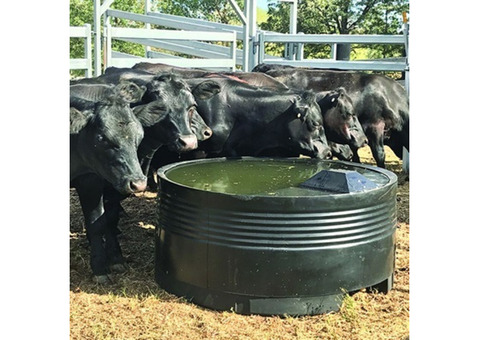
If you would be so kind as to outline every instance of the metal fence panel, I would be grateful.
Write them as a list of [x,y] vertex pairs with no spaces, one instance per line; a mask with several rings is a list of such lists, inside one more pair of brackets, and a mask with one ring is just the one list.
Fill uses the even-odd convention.
[[85,69],[85,77],[92,77],[92,41],[91,32],[92,32],[90,23],[83,26],[79,27],[70,26],[69,31],[70,38],[84,38],[84,58],[76,58],[70,59],[70,70],[81,69]]
[[[128,41],[148,46],[163,48],[167,47],[181,53],[204,57],[208,57],[211,59],[181,59],[182,61],[173,56],[160,59],[162,63],[185,67],[224,68],[234,71],[236,67],[236,32],[212,32],[208,31],[204,32],[192,31],[164,30],[136,28],[120,28],[107,25],[105,32],[106,38],[106,67],[112,66],[123,67],[127,67],[131,66],[132,58],[118,58],[117,55],[112,55],[112,39],[116,39]],[[196,42],[202,41],[229,42],[231,46],[226,48],[227,55],[205,51],[186,46],[179,45],[177,41]],[[142,58],[149,62],[154,62],[152,58]],[[140,59],[135,58],[136,62]]]
[[301,67],[330,68],[345,70],[396,71],[408,71],[408,66],[406,58],[390,59],[361,60],[349,61],[330,59],[303,59],[303,55],[297,55],[297,60],[293,60],[285,58],[275,59],[265,55],[265,43],[276,43],[295,44],[301,49],[305,43],[314,44],[350,44],[354,43],[359,44],[405,44],[406,39],[404,35],[353,35],[331,34],[287,34],[269,33],[261,32],[259,35],[259,63],[282,64]]
[[197,59],[177,58],[173,57],[169,58],[147,58],[143,57],[133,58],[129,56],[125,58],[112,58],[108,66],[123,67],[131,67],[137,63],[141,62],[154,63],[161,63],[179,67],[194,68],[205,68],[212,69],[210,68],[221,69],[232,69],[232,59]]
[[404,35],[356,35],[334,34],[296,34],[294,35],[290,34],[268,33],[261,33],[264,37],[265,42],[297,43],[305,43],[326,44],[339,43],[350,44],[354,43],[361,44],[405,44]]

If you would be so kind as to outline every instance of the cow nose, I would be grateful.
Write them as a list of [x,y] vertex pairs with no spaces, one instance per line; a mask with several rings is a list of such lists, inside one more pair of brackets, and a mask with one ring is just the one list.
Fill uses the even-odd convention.
[[210,138],[212,136],[213,132],[210,128],[208,128],[204,130],[203,134],[205,138],[206,139]]
[[197,143],[197,139],[195,135],[188,135],[184,136],[180,136],[179,139],[182,151],[186,151],[196,149],[198,145]]
[[130,181],[129,186],[130,184],[130,189],[134,192],[142,192],[146,190],[147,186],[147,180],[146,178],[142,178],[144,179],[134,180]]
[[332,159],[333,156],[331,151],[327,151],[325,155],[325,159]]

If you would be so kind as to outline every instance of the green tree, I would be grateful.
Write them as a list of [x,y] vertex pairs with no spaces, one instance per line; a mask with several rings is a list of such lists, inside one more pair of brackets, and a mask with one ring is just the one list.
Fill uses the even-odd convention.
[[[402,24],[401,20],[403,11],[408,11],[408,0],[301,0],[298,5],[298,16],[297,31],[309,34],[398,34]],[[289,32],[289,16],[290,10],[287,2],[277,4],[269,4],[268,20],[259,26],[263,29],[285,33]],[[402,56],[403,46],[385,46],[370,46],[369,57]],[[305,56],[312,58],[328,58],[331,51],[329,46],[307,45],[305,49]],[[353,50],[353,57],[355,57],[355,49],[365,49],[366,46],[356,45]],[[281,48],[270,47],[270,52],[281,52]]]
[[[93,27],[93,1],[77,0],[70,0],[70,26],[82,26],[88,23]],[[70,44],[70,58],[79,58],[83,57],[84,52],[84,48],[83,41],[80,41],[80,39],[71,39]]]
[[[229,2],[230,1],[224,0],[163,0],[158,3],[158,7],[162,12],[170,14],[193,18],[198,18],[214,22],[239,25],[240,21]],[[244,0],[238,0],[237,3],[241,9],[244,5]]]
[[[152,11],[158,10],[165,13],[187,17],[203,19],[208,21],[240,25],[240,21],[229,2],[226,0],[184,0],[180,1],[174,0],[152,1]],[[81,26],[87,23],[91,24],[93,30],[93,0],[70,0],[70,26]],[[145,0],[116,0],[112,3],[111,8],[129,12],[143,14],[145,10]],[[112,43],[112,48],[118,51],[134,55],[143,56],[145,52],[142,45],[115,40]],[[82,39],[71,39],[70,46],[70,58],[79,58],[83,57],[84,49]],[[124,19],[115,18],[111,18],[112,25],[118,27],[144,27],[143,23],[129,21]],[[71,71],[72,75],[81,76],[84,71]],[[241,8],[243,8],[244,0],[238,0],[237,2]]]
[[[94,0],[70,0],[70,26],[82,26],[87,23],[94,27],[94,19],[93,15],[94,7]],[[111,8],[135,13],[144,13],[144,0],[115,0],[111,6]],[[140,45],[132,43],[115,40],[112,43],[112,48],[119,51],[126,53],[140,56],[144,55],[144,48]],[[70,58],[82,58],[84,55],[84,46],[83,39],[70,39]],[[124,19],[112,18],[111,21],[113,26],[122,27],[144,27],[143,23],[132,22]],[[70,71],[73,76],[83,76],[83,71],[79,70]]]

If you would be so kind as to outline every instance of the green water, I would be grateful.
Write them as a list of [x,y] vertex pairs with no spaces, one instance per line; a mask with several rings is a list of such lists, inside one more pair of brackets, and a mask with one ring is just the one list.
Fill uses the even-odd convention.
[[[323,169],[333,169],[356,170],[365,176],[369,173],[362,168],[351,169],[353,167],[329,162],[322,162],[311,159],[294,159],[282,160],[260,159],[249,160],[245,159],[192,163],[183,165],[179,165],[169,170],[165,174],[167,178],[174,182],[190,187],[202,190],[222,193],[246,195],[296,196],[324,195],[332,193],[302,188],[297,186]],[[370,178],[380,184],[388,182],[388,178],[383,178],[374,172],[369,171],[376,175],[369,174]]]

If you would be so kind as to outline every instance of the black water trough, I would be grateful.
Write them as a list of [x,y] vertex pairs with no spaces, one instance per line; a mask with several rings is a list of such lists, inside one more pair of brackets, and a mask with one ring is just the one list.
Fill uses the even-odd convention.
[[248,158],[234,159],[216,158],[182,162],[169,165],[159,169],[158,221],[156,235],[155,277],[160,286],[170,293],[185,297],[198,305],[217,310],[231,310],[241,314],[282,315],[311,315],[339,310],[345,293],[373,287],[385,293],[392,289],[395,255],[396,203],[397,178],[393,173],[384,169],[350,162],[317,160],[305,158],[279,159]]

